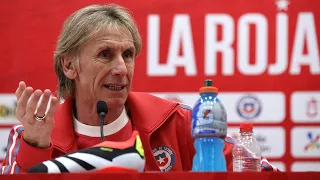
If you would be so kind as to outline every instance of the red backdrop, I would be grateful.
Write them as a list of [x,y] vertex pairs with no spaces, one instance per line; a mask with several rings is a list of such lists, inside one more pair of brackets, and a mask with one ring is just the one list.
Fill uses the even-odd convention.
[[[293,121],[291,117],[292,113],[292,94],[297,91],[314,92],[316,100],[316,107],[313,111],[320,113],[320,63],[319,59],[320,19],[320,1],[316,0],[278,0],[266,0],[262,1],[250,0],[226,0],[222,1],[214,0],[170,0],[126,1],[116,0],[112,2],[125,6],[132,12],[137,23],[143,40],[143,48],[141,54],[137,56],[133,90],[157,93],[184,92],[196,93],[206,77],[212,78],[219,89],[223,92],[256,92],[275,91],[284,93],[284,119],[276,123],[270,124],[268,122],[256,123],[256,126],[284,127],[285,149],[284,155],[270,160],[284,162],[286,170],[291,170],[292,163],[297,161],[320,162],[320,141],[316,140],[317,135],[320,136],[320,117],[309,121]],[[1,38],[0,51],[1,56],[0,75],[0,93],[14,93],[20,80],[24,80],[29,85],[35,88],[56,90],[57,81],[53,68],[53,54],[57,38],[64,20],[74,11],[89,4],[109,2],[101,0],[52,0],[44,1],[38,0],[28,1],[1,1],[0,12],[0,34]],[[311,155],[293,156],[292,129],[297,126],[302,127],[316,127],[309,139],[314,141],[315,148]],[[230,122],[230,126],[238,127],[238,123]]]

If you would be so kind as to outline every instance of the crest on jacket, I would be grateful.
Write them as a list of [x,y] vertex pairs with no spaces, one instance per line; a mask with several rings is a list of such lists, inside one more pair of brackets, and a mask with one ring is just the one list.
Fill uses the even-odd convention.
[[166,146],[159,146],[153,149],[153,154],[157,163],[158,166],[161,171],[162,172],[166,172],[170,171],[173,167],[175,162],[175,155],[172,149]]

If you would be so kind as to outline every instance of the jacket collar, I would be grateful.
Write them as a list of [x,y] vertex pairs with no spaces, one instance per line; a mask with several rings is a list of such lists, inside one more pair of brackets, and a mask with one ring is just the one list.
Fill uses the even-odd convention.
[[[134,127],[141,131],[145,131],[148,135],[166,121],[166,120],[178,107],[178,103],[171,102],[145,93],[131,92],[128,97],[127,102],[128,112],[131,119]],[[54,119],[55,123],[54,129],[52,133],[51,140],[55,147],[65,152],[78,149],[75,147],[75,133],[73,127],[73,109],[74,98],[67,98],[63,103],[59,105],[56,111]],[[147,139],[150,137],[146,137]]]
[[54,146],[63,151],[63,152],[67,152],[75,144],[75,134],[73,126],[73,107],[74,99],[72,98],[67,98],[64,102],[57,107],[54,118],[55,125],[51,136],[51,140]]
[[127,101],[127,105],[129,110],[129,116],[130,114],[132,120],[133,126],[140,130],[143,130],[149,133],[153,131],[158,128],[161,124],[165,122],[168,117],[177,109],[178,105],[178,103],[176,103],[159,98],[146,93],[133,92],[131,93],[130,93]]
[[150,139],[152,132],[159,128],[171,115],[178,107],[178,103],[175,103],[161,99],[157,97],[144,93],[130,93],[128,99],[127,104],[130,114],[133,125],[133,127],[137,129],[140,133],[140,137],[142,142],[145,154],[146,164],[145,169],[160,170],[154,157],[151,147],[150,143]]

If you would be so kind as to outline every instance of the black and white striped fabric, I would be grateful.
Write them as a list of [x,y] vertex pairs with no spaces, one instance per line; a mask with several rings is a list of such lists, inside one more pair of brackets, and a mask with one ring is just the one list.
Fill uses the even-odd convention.
[[134,142],[130,144],[133,145],[123,149],[120,149],[107,147],[105,142],[95,147],[90,148],[77,151],[73,153],[69,154],[50,160],[45,161],[40,164],[36,165],[28,170],[28,173],[64,173],[79,172],[94,171],[110,167],[118,167],[131,169],[136,170],[139,172],[143,172],[145,164],[144,152],[142,148],[140,137],[137,135]]

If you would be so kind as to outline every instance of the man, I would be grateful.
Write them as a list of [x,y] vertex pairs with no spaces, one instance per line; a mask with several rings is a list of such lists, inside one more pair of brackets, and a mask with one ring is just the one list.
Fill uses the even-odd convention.
[[[180,104],[168,101],[143,93],[130,92],[134,72],[135,58],[141,50],[141,39],[137,27],[129,13],[122,7],[115,5],[101,6],[93,5],[81,9],[72,14],[65,22],[57,44],[54,60],[55,71],[59,81],[58,89],[59,99],[54,97],[50,99],[51,93],[48,89],[43,92],[26,86],[25,82],[20,82],[16,92],[17,100],[17,118],[22,125],[14,126],[10,134],[8,144],[8,153],[1,169],[3,174],[26,172],[31,167],[44,161],[85,148],[90,147],[101,142],[99,130],[100,126],[99,117],[96,111],[96,103],[101,100],[106,102],[108,106],[108,113],[104,120],[104,139],[110,141],[125,141],[130,138],[133,130],[139,131],[145,154],[146,162],[145,171],[191,171],[193,157],[195,153],[190,132],[190,124],[191,113],[190,108]],[[232,171],[232,139],[227,138],[224,151],[229,171]],[[277,170],[262,159],[261,164],[263,170]],[[64,100],[62,104],[58,105],[58,100]]]

